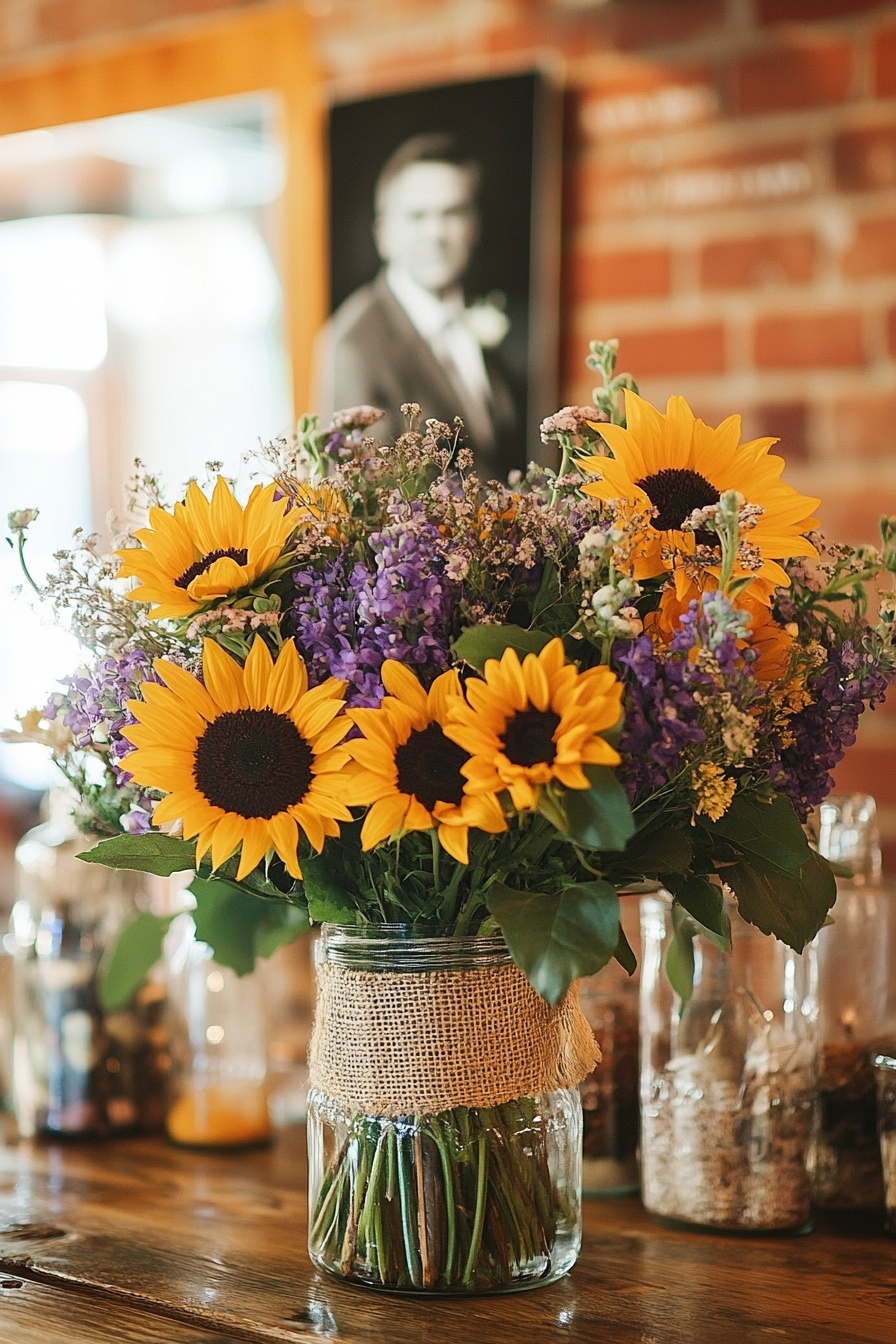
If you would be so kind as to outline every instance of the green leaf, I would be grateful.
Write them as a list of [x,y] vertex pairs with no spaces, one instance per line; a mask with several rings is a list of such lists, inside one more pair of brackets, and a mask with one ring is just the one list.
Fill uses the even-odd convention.
[[358,909],[334,871],[331,859],[322,854],[302,860],[303,883],[310,918],[315,922],[329,922],[339,924],[356,924]]
[[620,924],[616,949],[613,954],[616,960],[626,971],[631,977],[637,969],[637,958]]
[[258,957],[266,958],[273,954],[279,947],[290,943],[310,929],[310,921],[306,910],[289,902],[281,902],[278,907],[272,903],[265,912],[265,921],[256,928],[255,943],[255,952]]
[[807,839],[789,798],[779,794],[770,804],[748,795],[736,794],[727,812],[719,821],[706,824],[706,829],[733,844],[753,867],[765,872],[781,872],[797,876],[811,853]]
[[693,921],[682,908],[672,905],[672,936],[667,950],[665,962],[667,976],[674,991],[681,999],[682,1006],[688,1002],[693,992],[695,962],[693,940],[697,930]]
[[666,827],[636,833],[626,847],[624,857],[633,869],[646,875],[675,874],[685,875],[689,873],[693,856],[693,847],[688,837],[675,827]]
[[551,635],[539,630],[528,630],[516,625],[485,625],[466,627],[452,646],[456,660],[464,661],[481,670],[489,659],[500,659],[507,648],[513,648],[521,657],[529,653],[539,653],[551,639]]
[[520,892],[496,881],[489,890],[488,907],[501,929],[514,960],[540,995],[553,1005],[558,1002],[574,979],[596,973],[615,955],[619,941],[619,899],[615,888],[608,882],[595,881],[571,885],[546,892]]
[[702,933],[721,951],[730,951],[731,945],[730,919],[725,908],[725,899],[721,887],[704,877],[693,876],[683,881],[670,878],[667,884],[679,905],[690,914],[700,927],[698,931]]
[[604,766],[589,766],[585,771],[592,784],[589,790],[567,789],[562,800],[568,823],[568,833],[575,842],[585,847],[598,850],[623,850],[634,833],[635,827],[627,797],[624,790],[612,770]]
[[209,879],[197,876],[189,887],[198,904],[192,914],[196,927],[196,937],[211,946],[216,962],[233,969],[239,977],[253,971],[257,955],[267,956],[279,946],[293,939],[310,926],[305,911],[284,899],[279,902],[260,899],[219,878]]
[[758,869],[745,859],[725,870],[724,877],[736,895],[740,915],[763,932],[779,938],[797,951],[801,951],[824,924],[836,897],[836,882],[828,862],[810,849],[809,857],[795,877],[785,873]]
[[85,862],[102,864],[109,867],[153,873],[160,876],[169,876],[174,873],[195,868],[195,843],[157,832],[142,835],[121,835],[102,840],[91,849],[77,855]]
[[99,1000],[104,1011],[113,1011],[128,1001],[138,989],[153,966],[161,957],[163,940],[173,916],[157,916],[147,912],[140,912],[124,927],[101,961],[99,971]]

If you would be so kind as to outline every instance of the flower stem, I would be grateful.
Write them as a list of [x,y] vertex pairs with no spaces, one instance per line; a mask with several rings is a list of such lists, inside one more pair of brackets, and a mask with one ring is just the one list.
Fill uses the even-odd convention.
[[17,549],[19,562],[23,575],[31,587],[38,596],[42,596],[41,589],[34,579],[30,572],[24,556],[24,548],[25,536],[24,532],[19,532],[17,539]]
[[485,1197],[488,1172],[488,1151],[486,1130],[481,1129],[477,1141],[477,1180],[476,1203],[471,1243],[464,1271],[463,1281],[466,1287],[473,1287],[476,1264],[479,1256],[486,1209]]

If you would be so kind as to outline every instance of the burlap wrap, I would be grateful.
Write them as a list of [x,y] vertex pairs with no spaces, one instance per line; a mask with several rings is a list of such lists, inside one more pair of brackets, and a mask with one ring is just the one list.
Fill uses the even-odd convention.
[[523,973],[513,964],[485,968],[418,973],[366,972],[326,963],[318,965],[317,1009],[310,1050],[310,1084],[353,1111],[384,1117],[413,1114],[431,1114],[459,1106],[491,1106],[577,1084],[590,1072],[600,1057],[591,1030],[578,1004],[578,985],[574,985],[557,1006],[548,1005],[532,988]]

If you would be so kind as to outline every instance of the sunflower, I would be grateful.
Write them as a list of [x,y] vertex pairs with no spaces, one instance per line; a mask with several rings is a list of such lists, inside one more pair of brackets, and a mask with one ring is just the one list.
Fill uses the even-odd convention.
[[593,764],[617,765],[621,758],[602,736],[617,724],[621,716],[622,685],[608,668],[601,666],[579,673],[574,665],[566,662],[562,641],[553,638],[538,655],[528,653],[521,665],[517,652],[508,647],[500,660],[487,660],[482,679],[470,679],[465,686],[466,700],[452,701],[447,736],[470,754],[470,760],[460,768],[467,781],[467,791],[477,797],[496,795],[507,789],[518,812],[537,808],[541,789],[555,781],[569,789],[586,789],[592,786],[582,767]]
[[137,748],[126,756],[127,768],[138,783],[167,794],[155,807],[153,819],[157,827],[182,821],[184,838],[197,837],[196,866],[210,849],[213,870],[241,850],[237,879],[243,879],[273,849],[296,880],[301,877],[297,851],[303,834],[319,853],[326,837],[339,835],[338,822],[353,819],[343,801],[344,775],[352,769],[347,750],[339,745],[351,725],[341,713],[346,682],[332,678],[309,691],[306,668],[290,640],[274,661],[261,637],[257,636],[243,668],[211,639],[203,643],[203,682],[169,660],[157,659],[154,668],[164,684],[142,682],[142,699],[127,702],[138,722],[122,733]]
[[120,577],[138,577],[142,584],[127,595],[130,599],[154,604],[151,616],[155,619],[187,617],[254,584],[272,570],[297,522],[285,499],[275,500],[276,485],[255,486],[243,510],[224,478],[219,476],[210,501],[194,481],[187,487],[185,502],[175,504],[172,515],[157,506],[149,511],[150,526],[134,533],[141,546],[117,551],[121,560]]
[[740,443],[741,418],[733,414],[714,429],[695,417],[683,397],[670,397],[665,416],[631,391],[625,390],[627,428],[608,424],[596,425],[614,455],[579,459],[579,464],[598,478],[583,486],[584,492],[602,501],[616,504],[622,524],[641,520],[641,534],[633,555],[635,579],[647,579],[672,571],[680,599],[706,585],[718,586],[722,561],[716,536],[709,532],[682,531],[682,525],[694,511],[716,504],[724,491],[738,491],[747,503],[763,510],[741,542],[732,577],[750,577],[750,594],[769,606],[774,587],[791,582],[778,560],[817,554],[805,535],[819,524],[813,513],[820,500],[804,496],[780,480],[785,461],[767,451],[778,440],[766,438]]
[[352,782],[350,800],[354,804],[371,804],[361,831],[362,847],[368,851],[390,836],[437,827],[440,845],[460,863],[467,863],[469,831],[472,826],[493,834],[508,829],[502,809],[495,797],[473,797],[466,793],[462,771],[469,754],[444,733],[453,703],[462,702],[459,674],[453,670],[438,676],[427,694],[409,668],[389,659],[382,665],[381,677],[388,693],[378,708],[347,711],[364,736],[345,745],[360,768]]

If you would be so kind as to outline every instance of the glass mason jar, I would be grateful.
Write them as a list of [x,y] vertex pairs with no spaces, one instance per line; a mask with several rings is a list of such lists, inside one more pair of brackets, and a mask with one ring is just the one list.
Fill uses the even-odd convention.
[[878,1054],[872,1059],[876,1074],[877,1094],[877,1112],[886,1214],[886,1230],[896,1235],[896,1055]]
[[729,955],[699,934],[694,937],[694,988],[686,1005],[671,987],[664,967],[672,935],[672,912],[670,900],[654,896],[642,898],[641,1045],[641,1126],[642,1199],[649,1212],[680,1223],[742,1231],[797,1231],[809,1227],[810,1190],[807,1166],[815,1113],[818,1047],[815,955],[812,947],[800,955],[742,920],[729,900],[733,947]]
[[817,934],[821,1047],[819,1126],[813,1160],[815,1196],[818,1206],[829,1210],[884,1209],[884,1185],[877,1129],[877,1106],[872,1055],[896,1050],[896,890],[881,877],[881,856],[874,799],[865,794],[831,795],[819,808],[819,851],[826,857],[852,868],[852,878],[838,878],[833,922]]
[[76,857],[95,842],[77,831],[71,819],[69,798],[53,800],[50,820],[27,832],[16,848],[15,899],[10,922],[10,944],[14,959],[14,993],[13,1100],[19,1132],[24,1136],[45,1135],[102,1136],[161,1126],[164,1110],[164,1080],[168,1062],[163,985],[156,980],[147,981],[128,1003],[110,1012],[103,1009],[98,996],[98,972],[105,951],[144,896],[142,875],[82,862]]
[[166,962],[172,1068],[170,1073],[165,1127],[169,1138],[180,1145],[203,1147],[238,1147],[268,1142],[273,1134],[268,1104],[267,1024],[262,976],[258,971],[242,976],[215,961],[211,947],[196,938],[193,918],[186,912],[177,917],[166,939]]
[[580,1003],[602,1054],[601,1061],[579,1086],[583,1112],[583,1194],[611,1195],[638,1191],[640,1180],[638,1156],[639,1116],[638,1053],[639,1045],[640,930],[637,895],[622,896],[621,905],[622,927],[639,963],[634,975],[629,975],[614,958],[597,974],[581,981]]
[[[461,1294],[510,1291],[555,1281],[573,1266],[581,1243],[581,1107],[577,1090],[570,1085],[489,1105],[405,1106],[400,1114],[388,1103],[353,1105],[319,1087],[320,1065],[312,1043],[312,1082],[308,1111],[310,1256],[317,1267],[360,1284],[395,1290]],[[337,1042],[355,1028],[345,1047],[355,1058],[369,1046],[364,1031],[373,1029],[381,1059],[384,1094],[395,1096],[394,1077],[404,1074],[413,1090],[414,1063],[431,1050],[437,1082],[452,1091],[479,1047],[484,1058],[491,1052],[495,1013],[488,1013],[488,992],[477,1011],[477,984],[500,968],[515,970],[502,937],[423,936],[400,926],[344,927],[324,925],[316,952],[319,980],[316,1040],[322,1018],[333,1017]],[[381,1006],[340,1011],[323,989],[324,972],[338,967],[353,974],[352,994],[374,988]],[[466,1038],[447,1036],[439,1003],[439,973],[446,973],[470,1023]],[[382,995],[391,991],[383,976],[412,982],[425,1009],[396,1014],[383,1024]],[[515,1022],[508,1013],[505,1029],[513,1033]],[[493,1087],[495,1070],[485,1065]]]

